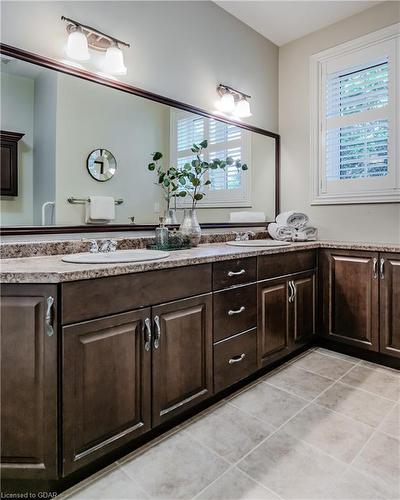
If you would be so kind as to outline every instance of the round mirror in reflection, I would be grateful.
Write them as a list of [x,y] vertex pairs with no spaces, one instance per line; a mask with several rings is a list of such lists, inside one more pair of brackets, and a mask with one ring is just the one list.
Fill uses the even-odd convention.
[[108,180],[112,178],[115,174],[117,166],[116,160],[112,153],[105,149],[96,149],[89,154],[87,161],[87,168],[89,173],[95,180],[103,182]]

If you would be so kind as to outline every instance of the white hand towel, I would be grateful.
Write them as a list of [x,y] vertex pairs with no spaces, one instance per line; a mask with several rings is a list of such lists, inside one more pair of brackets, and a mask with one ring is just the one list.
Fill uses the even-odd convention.
[[270,223],[268,226],[268,231],[272,238],[277,240],[284,241],[291,241],[293,236],[296,230],[292,227],[286,226],[281,226],[276,223]]
[[90,196],[89,201],[86,205],[86,212],[85,223],[107,223],[115,219],[115,201],[113,197],[103,196]]
[[295,230],[295,232],[293,236],[293,241],[309,241],[316,240],[318,232],[317,228],[309,226],[306,226],[301,229],[297,230]]
[[284,212],[280,214],[276,217],[276,223],[281,226],[288,226],[293,227],[296,229],[300,229],[307,225],[309,221],[309,217],[304,213],[292,211],[287,211],[289,212]]
[[234,212],[230,213],[230,222],[265,222],[266,217],[264,212],[248,211],[237,211],[239,212]]

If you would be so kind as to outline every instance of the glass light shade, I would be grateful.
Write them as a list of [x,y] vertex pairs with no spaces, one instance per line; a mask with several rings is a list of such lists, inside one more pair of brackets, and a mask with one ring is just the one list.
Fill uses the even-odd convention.
[[219,103],[219,107],[220,111],[227,113],[228,113],[232,112],[235,108],[234,96],[231,93],[227,92],[221,96]]
[[250,105],[248,101],[244,98],[242,98],[236,105],[236,107],[234,113],[238,118],[243,118],[250,117],[252,114],[250,110]]
[[71,32],[68,37],[66,52],[68,57],[74,60],[83,61],[88,60],[90,57],[87,39],[81,28],[77,26],[77,29]]
[[123,75],[127,73],[127,69],[124,63],[123,53],[121,49],[115,44],[109,47],[106,52],[103,65],[102,70],[106,73],[117,75]]

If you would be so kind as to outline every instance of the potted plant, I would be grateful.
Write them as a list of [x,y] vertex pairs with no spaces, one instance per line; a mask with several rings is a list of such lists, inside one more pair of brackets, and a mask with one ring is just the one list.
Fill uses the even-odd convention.
[[152,158],[153,161],[147,166],[150,171],[156,171],[158,178],[157,184],[161,186],[164,191],[168,209],[170,212],[170,203],[172,198],[181,197],[191,197],[191,208],[185,209],[183,221],[180,227],[181,232],[186,235],[190,236],[192,244],[196,247],[199,242],[201,237],[201,229],[197,217],[196,211],[197,203],[205,197],[207,188],[211,183],[208,173],[211,170],[224,169],[228,166],[234,165],[237,169],[245,171],[249,167],[238,160],[228,157],[224,160],[214,159],[208,162],[202,159],[203,152],[208,146],[208,140],[203,140],[202,142],[192,145],[191,151],[195,154],[195,158],[190,163],[186,163],[180,170],[176,167],[170,167],[166,170],[163,170],[160,161],[163,156],[160,152],[153,153]]
[[159,185],[163,192],[165,203],[166,201],[165,220],[165,224],[177,224],[176,211],[176,207],[171,208],[171,201],[179,195],[179,179],[183,174],[174,167],[169,167],[168,169],[164,170],[161,164],[161,160],[164,155],[160,152],[156,152],[152,154],[152,160],[148,165],[148,171],[155,171],[157,176],[157,180],[155,184]]

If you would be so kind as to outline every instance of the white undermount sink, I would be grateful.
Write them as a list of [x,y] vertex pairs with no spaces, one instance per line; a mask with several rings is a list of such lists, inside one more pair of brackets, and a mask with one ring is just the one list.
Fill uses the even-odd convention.
[[269,239],[260,239],[258,240],[249,240],[229,241],[226,243],[227,245],[245,247],[278,247],[291,245],[291,242],[273,240]]
[[118,250],[114,252],[103,252],[70,254],[63,257],[62,261],[70,263],[105,264],[139,262],[164,259],[171,254],[168,252],[156,250],[136,249],[138,250]]

